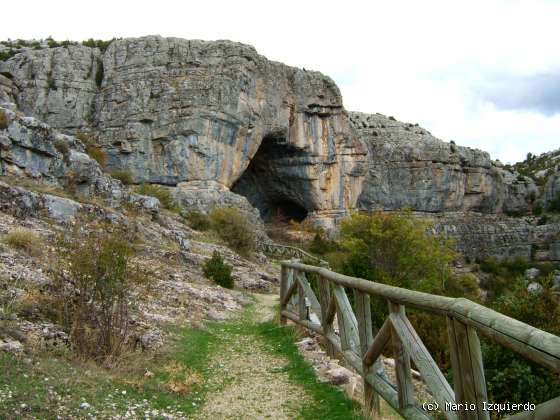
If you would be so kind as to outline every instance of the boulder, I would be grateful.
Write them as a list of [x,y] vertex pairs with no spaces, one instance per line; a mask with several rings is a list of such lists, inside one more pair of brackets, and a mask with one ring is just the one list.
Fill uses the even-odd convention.
[[543,288],[539,283],[535,282],[530,282],[527,287],[527,291],[534,294],[539,294],[542,292]]
[[525,271],[525,278],[529,280],[533,280],[537,278],[540,274],[540,270],[536,268],[530,268]]

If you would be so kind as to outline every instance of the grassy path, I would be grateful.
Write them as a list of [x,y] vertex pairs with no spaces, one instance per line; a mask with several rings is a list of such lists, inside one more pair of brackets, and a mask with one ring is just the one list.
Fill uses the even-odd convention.
[[117,370],[106,370],[97,366],[67,359],[64,354],[17,357],[0,352],[0,418],[5,419],[80,419],[84,418],[111,419],[266,419],[360,419],[359,407],[335,387],[317,380],[313,370],[296,350],[294,329],[280,327],[271,320],[276,299],[274,295],[255,295],[256,303],[233,321],[209,323],[202,329],[176,330],[177,342],[174,350],[165,355],[150,359],[141,353],[132,354],[130,360]]
[[273,295],[255,295],[256,305],[247,311],[241,318],[233,322],[213,325],[208,328],[219,338],[217,347],[213,350],[210,365],[213,372],[208,383],[213,392],[207,394],[206,402],[194,418],[201,419],[262,419],[266,418],[283,419],[343,419],[362,418],[357,414],[359,409],[354,403],[348,400],[340,390],[330,385],[322,383],[317,380],[311,367],[303,360],[294,344],[294,330],[287,328],[279,328],[272,320],[277,297]]

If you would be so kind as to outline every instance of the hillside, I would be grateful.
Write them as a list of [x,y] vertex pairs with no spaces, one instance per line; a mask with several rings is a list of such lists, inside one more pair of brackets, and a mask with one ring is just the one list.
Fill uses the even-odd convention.
[[[259,419],[264,411],[276,418],[327,418],[331,411],[341,418],[362,418],[351,398],[366,392],[358,386],[360,377],[324,354],[314,333],[305,338],[270,321],[277,301],[280,272],[279,262],[265,253],[279,237],[340,264],[348,255],[336,239],[343,219],[362,211],[398,219],[401,209],[429,247],[439,233],[446,267],[450,282],[434,280],[440,291],[490,301],[515,274],[516,293],[528,294],[527,280],[548,291],[557,287],[560,256],[560,152],[554,151],[508,167],[492,159],[488,153],[439,139],[417,124],[401,122],[390,116],[346,111],[338,86],[326,75],[270,61],[251,46],[229,41],[206,41],[150,36],[107,41],[59,42],[52,40],[0,42],[0,366],[0,417],[13,418],[223,418],[228,412]],[[550,302],[556,302],[556,292],[550,291]],[[395,362],[386,369],[395,376]],[[417,380],[413,385],[425,392]]]

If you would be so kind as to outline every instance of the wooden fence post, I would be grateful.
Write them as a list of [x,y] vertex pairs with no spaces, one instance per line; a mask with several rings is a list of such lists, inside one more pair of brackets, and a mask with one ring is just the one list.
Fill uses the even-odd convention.
[[298,280],[300,276],[304,276],[304,272],[296,272],[294,276],[294,281],[298,282],[297,288],[298,294],[298,314],[300,320],[308,320],[308,315],[306,305],[306,298],[304,289],[302,285]]
[[[328,309],[331,303],[332,296],[330,290],[329,281],[325,278],[321,276],[319,279],[319,297],[321,309],[321,322],[325,337],[326,337],[333,333],[332,323],[328,321]],[[336,353],[333,345],[329,339],[325,339],[327,355],[331,358],[335,358]]]
[[364,404],[366,415],[372,418],[380,418],[380,401],[379,396],[375,391],[372,385],[366,379],[370,367],[363,362],[363,359],[373,341],[373,331],[371,315],[370,296],[354,289],[354,293],[356,310],[356,318],[358,323],[358,327],[360,344],[360,355],[362,360],[362,374],[364,393]]
[[[404,347],[397,333],[394,328],[391,328],[392,334],[392,343],[395,360],[395,367],[398,390],[398,399],[399,407],[403,409],[410,405],[414,405],[415,403],[413,382],[412,381],[410,356]],[[390,313],[400,314],[405,317],[405,307],[401,305],[389,301],[389,309]]]
[[289,285],[288,284],[288,268],[283,265],[281,267],[280,291],[280,324],[285,326],[287,322],[287,318],[282,315],[282,311],[286,308],[286,304],[283,304],[284,298],[288,290]]
[[458,415],[460,419],[464,419],[489,420],[489,412],[483,409],[483,403],[488,401],[487,394],[480,343],[475,329],[451,317],[447,317],[448,332],[450,347],[450,353],[453,371],[455,397],[456,403],[463,403],[473,407],[475,411],[467,410],[459,410]]

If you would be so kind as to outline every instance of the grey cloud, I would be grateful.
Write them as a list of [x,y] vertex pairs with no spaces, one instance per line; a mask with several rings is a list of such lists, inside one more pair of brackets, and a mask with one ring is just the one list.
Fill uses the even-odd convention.
[[476,96],[492,103],[499,109],[506,110],[520,110],[535,111],[547,115],[552,115],[560,112],[560,70],[555,72],[525,76],[502,75],[499,77],[493,77],[481,86],[477,88]]

